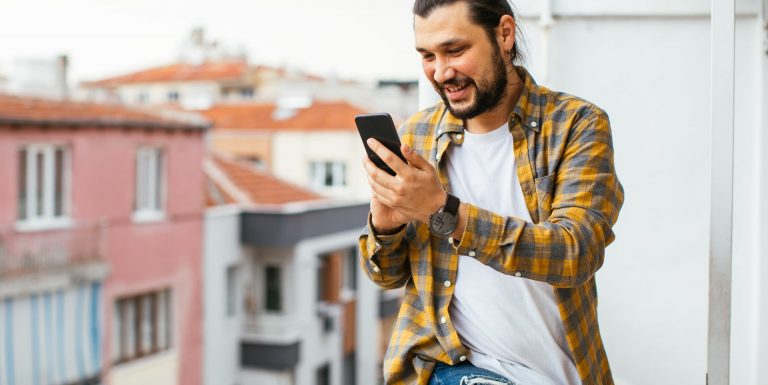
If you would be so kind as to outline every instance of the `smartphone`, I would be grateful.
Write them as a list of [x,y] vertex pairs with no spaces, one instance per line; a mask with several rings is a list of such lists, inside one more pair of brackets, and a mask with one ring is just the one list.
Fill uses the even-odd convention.
[[407,163],[405,157],[400,150],[401,143],[393,121],[390,115],[386,113],[375,113],[355,116],[355,121],[364,146],[369,159],[379,168],[394,176],[396,175],[395,171],[390,168],[376,153],[371,150],[367,144],[368,138],[373,138],[377,140],[401,159]]

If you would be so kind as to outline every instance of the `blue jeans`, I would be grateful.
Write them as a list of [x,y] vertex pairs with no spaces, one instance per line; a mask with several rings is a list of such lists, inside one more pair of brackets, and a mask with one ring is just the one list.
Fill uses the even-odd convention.
[[442,363],[438,363],[429,381],[428,385],[515,385],[514,383],[498,374],[488,370],[479,368],[468,362],[463,363],[451,366]]

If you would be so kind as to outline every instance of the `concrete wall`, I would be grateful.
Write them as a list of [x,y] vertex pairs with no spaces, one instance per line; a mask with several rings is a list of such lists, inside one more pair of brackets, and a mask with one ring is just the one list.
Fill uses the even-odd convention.
[[[651,2],[610,1],[554,2],[555,22],[548,32],[533,18],[542,2],[517,1],[528,50],[528,67],[541,84],[586,98],[608,111],[612,124],[618,174],[626,190],[626,202],[616,227],[617,241],[608,248],[605,264],[598,274],[601,330],[617,384],[703,384],[706,375],[709,240],[710,58],[709,3],[701,1]],[[735,174],[734,179],[732,384],[766,384],[768,376],[756,377],[766,358],[765,348],[759,357],[756,336],[766,334],[765,295],[765,241],[766,218],[757,208],[765,207],[766,140],[765,95],[765,55],[761,54],[761,24],[756,13],[758,1],[737,1]]]
[[204,228],[204,268],[203,272],[204,286],[204,333],[203,354],[204,360],[203,385],[231,385],[237,383],[237,374],[239,367],[239,338],[242,326],[242,290],[240,281],[236,285],[235,314],[231,316],[227,313],[228,294],[227,289],[227,268],[238,267],[238,278],[242,277],[243,270],[239,268],[240,260],[240,211],[234,207],[211,208],[206,212]]

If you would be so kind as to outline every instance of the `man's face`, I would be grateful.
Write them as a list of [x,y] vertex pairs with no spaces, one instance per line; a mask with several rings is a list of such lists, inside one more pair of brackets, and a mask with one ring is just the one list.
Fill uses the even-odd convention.
[[507,83],[507,68],[498,44],[495,39],[491,41],[483,28],[472,22],[467,4],[464,1],[436,8],[425,19],[415,15],[416,48],[422,56],[422,64],[426,75],[453,115],[460,119],[471,119],[498,106],[505,94]]

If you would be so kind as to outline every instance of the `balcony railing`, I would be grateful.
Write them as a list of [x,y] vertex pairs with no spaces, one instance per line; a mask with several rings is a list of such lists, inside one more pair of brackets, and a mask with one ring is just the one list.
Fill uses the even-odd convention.
[[78,225],[64,229],[34,232],[21,232],[10,229],[0,229],[0,279],[60,269],[103,260],[103,250],[105,226],[101,224],[89,224],[87,225]]

